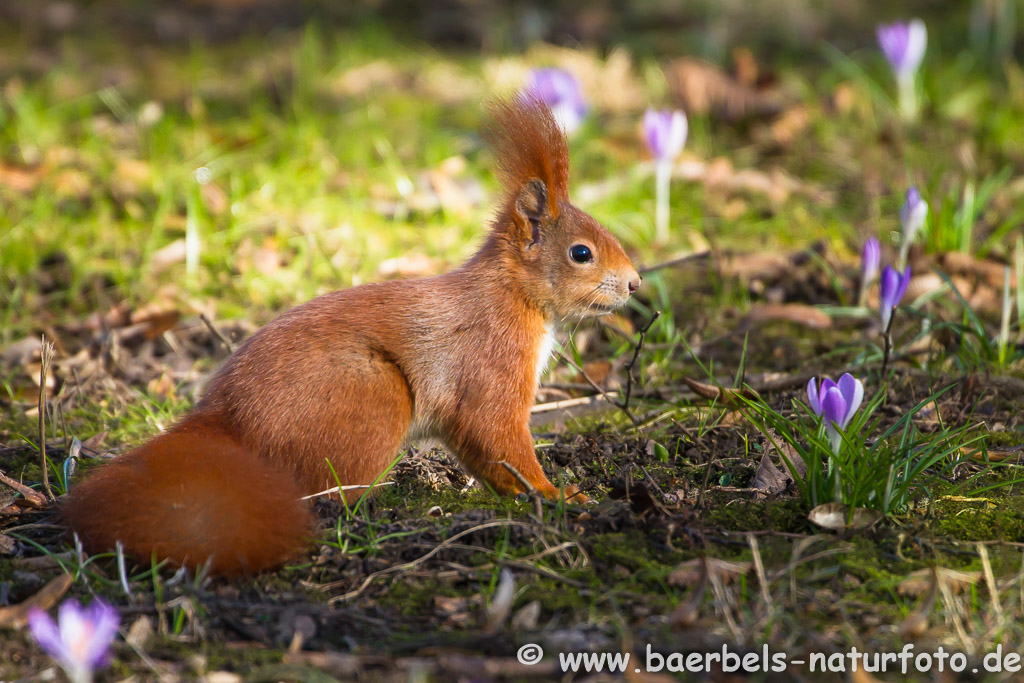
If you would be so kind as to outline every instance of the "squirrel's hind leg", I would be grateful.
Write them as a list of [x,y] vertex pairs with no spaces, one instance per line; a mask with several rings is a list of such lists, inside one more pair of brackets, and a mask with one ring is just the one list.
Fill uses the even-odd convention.
[[[335,357],[324,365],[334,371],[322,373],[311,382],[296,378],[288,386],[292,399],[254,402],[259,412],[248,416],[246,432],[252,435],[254,449],[293,471],[307,496],[338,486],[369,486],[383,480],[381,476],[396,457],[409,429],[412,416],[413,398],[407,381],[397,366],[381,358],[364,354],[349,354]],[[367,489],[358,488],[345,491],[347,501],[356,501]]]
[[[398,455],[408,433],[413,411],[413,397],[405,377],[394,364],[380,360],[373,362],[372,368],[359,378],[351,390],[356,399],[346,401],[343,409],[332,412],[330,429],[335,438],[329,450],[331,463],[341,485],[345,486],[378,484],[386,479],[382,476]],[[366,493],[365,488],[347,490],[344,495],[347,502],[354,502]],[[329,469],[324,472],[330,487],[337,483]]]

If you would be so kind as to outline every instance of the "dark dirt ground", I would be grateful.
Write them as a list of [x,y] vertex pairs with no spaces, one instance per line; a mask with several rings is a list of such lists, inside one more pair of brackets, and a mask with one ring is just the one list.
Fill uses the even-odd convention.
[[[131,643],[118,643],[114,674],[195,676],[208,671],[235,671],[248,680],[319,680],[317,676],[395,681],[426,673],[442,679],[550,677],[552,662],[528,668],[514,660],[519,646],[536,641],[551,651],[587,650],[689,652],[733,644],[769,642],[790,652],[842,650],[851,640],[889,650],[912,632],[919,643],[946,642],[953,623],[964,648],[990,632],[994,607],[978,573],[963,592],[926,575],[932,567],[969,572],[985,564],[1000,583],[1000,601],[1014,600],[1024,542],[1024,506],[1009,488],[967,498],[968,476],[986,465],[965,463],[930,502],[868,529],[836,534],[815,527],[790,484],[757,482],[765,438],[737,411],[697,396],[673,382],[635,384],[632,408],[644,425],[635,431],[613,406],[590,412],[544,411],[536,415],[538,452],[545,469],[582,488],[597,504],[575,507],[528,499],[502,500],[476,487],[441,451],[415,447],[396,465],[392,485],[351,513],[335,502],[319,501],[320,541],[301,564],[253,579],[204,581],[128,564],[129,595],[120,587],[116,560],[109,556],[77,561],[53,509],[25,509],[6,487],[0,527],[0,602],[16,604],[32,597],[65,566],[82,575],[72,593],[93,592],[119,605]],[[176,365],[214,367],[225,351],[203,324],[186,318],[170,328],[178,351],[167,348],[165,339],[76,331],[58,331],[80,373],[78,390],[63,398],[70,417],[88,400],[130,402],[133,389],[157,381]],[[1018,381],[975,374],[931,373],[900,363],[889,386],[889,403],[881,409],[883,423],[890,423],[941,386],[956,385],[936,402],[939,417],[922,415],[920,429],[938,429],[939,420],[1012,434],[1021,424]],[[748,367],[771,368],[745,377],[774,408],[787,412],[807,379],[790,354],[799,325],[759,321],[746,351]],[[39,480],[36,451],[24,445],[0,448],[0,470],[28,484]],[[511,570],[515,583],[514,609],[488,626],[488,607],[501,569]],[[20,671],[42,670],[47,664],[18,631],[8,638],[6,661]],[[82,447],[80,471],[125,446],[105,443],[102,433]],[[735,366],[744,348],[730,344],[726,334],[706,353],[722,367]],[[47,453],[58,464],[68,455],[57,411]],[[541,401],[586,393],[563,380],[543,389]],[[1021,451],[1011,440],[989,445],[990,454],[1014,463]],[[600,361],[619,334],[601,330],[589,356]],[[250,328],[227,325],[222,332],[240,338]],[[797,343],[826,346],[811,333]],[[1009,475],[998,470],[987,476],[994,482]],[[643,349],[639,363],[659,350]],[[751,328],[735,315],[738,330]]]

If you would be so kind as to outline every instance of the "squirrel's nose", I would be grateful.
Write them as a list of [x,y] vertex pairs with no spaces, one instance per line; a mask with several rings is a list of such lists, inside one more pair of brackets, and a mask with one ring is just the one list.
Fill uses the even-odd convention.
[[639,289],[642,279],[639,275],[636,278],[628,282],[628,289],[630,294],[635,293]]

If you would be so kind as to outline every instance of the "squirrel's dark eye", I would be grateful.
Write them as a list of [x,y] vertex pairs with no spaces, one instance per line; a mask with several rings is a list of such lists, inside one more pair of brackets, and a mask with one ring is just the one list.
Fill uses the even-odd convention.
[[572,245],[569,251],[571,259],[578,263],[585,263],[593,260],[593,255],[590,248],[582,244]]

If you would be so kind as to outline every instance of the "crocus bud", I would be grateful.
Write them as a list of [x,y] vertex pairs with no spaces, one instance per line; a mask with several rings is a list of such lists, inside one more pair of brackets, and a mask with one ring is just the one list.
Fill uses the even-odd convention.
[[533,69],[525,94],[535,97],[547,105],[559,125],[567,134],[571,134],[577,130],[585,117],[588,107],[583,97],[580,85],[574,76],[567,71],[555,68]]
[[901,274],[890,266],[886,266],[882,273],[880,283],[880,316],[883,330],[888,331],[892,318],[893,309],[900,303],[907,289],[910,279],[910,271],[909,267]]
[[913,78],[923,59],[927,44],[927,33],[925,25],[920,19],[913,19],[906,22],[895,22],[891,24],[877,26],[877,36],[880,47],[898,80],[909,80]]
[[680,154],[686,142],[688,131],[688,121],[683,111],[659,110],[648,109],[645,114],[643,123],[646,142],[651,155],[659,162],[672,161]]
[[872,281],[877,277],[880,265],[880,243],[878,239],[872,237],[867,240],[862,248],[861,259],[862,283],[866,284]]
[[926,221],[929,208],[927,203],[921,196],[917,188],[913,186],[907,190],[905,201],[900,212],[900,217],[902,225],[904,243],[908,244],[912,242]]

